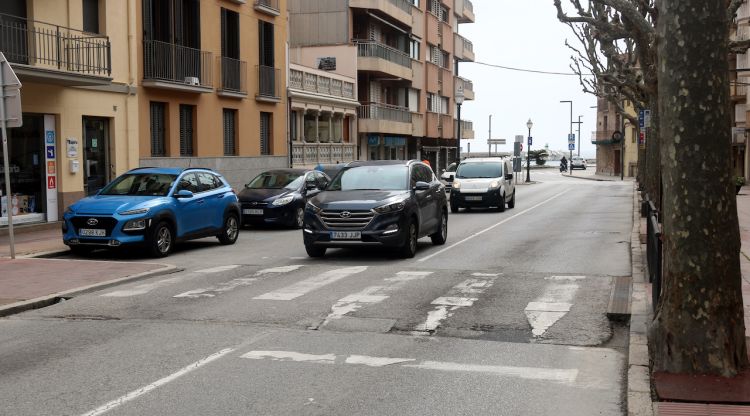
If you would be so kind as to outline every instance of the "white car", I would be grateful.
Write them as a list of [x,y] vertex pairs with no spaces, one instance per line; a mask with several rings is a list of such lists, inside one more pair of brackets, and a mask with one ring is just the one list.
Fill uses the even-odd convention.
[[586,170],[586,160],[582,157],[578,156],[574,156],[571,160],[571,165],[570,163],[571,170],[575,169],[579,169]]
[[458,212],[460,208],[489,207],[494,207],[502,213],[506,208],[515,208],[515,189],[513,181],[513,175],[512,164],[510,158],[489,157],[487,158],[469,158],[462,161],[458,167],[450,194],[450,208],[452,213]]
[[445,186],[448,192],[452,186],[454,180],[455,172],[457,165],[455,162],[450,164],[447,168],[443,170],[440,176],[440,180]]

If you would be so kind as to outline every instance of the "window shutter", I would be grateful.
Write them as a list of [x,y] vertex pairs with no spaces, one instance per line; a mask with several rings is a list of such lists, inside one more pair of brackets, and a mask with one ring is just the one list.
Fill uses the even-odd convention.
[[180,105],[180,156],[193,156],[194,121],[193,119],[194,107],[190,105]]
[[153,16],[153,0],[143,0],[142,4],[143,24],[143,33],[144,39],[149,40],[154,39]]
[[260,147],[261,155],[270,155],[270,113],[264,112],[260,112]]
[[151,153],[151,157],[159,157],[167,155],[166,154],[164,135],[165,136],[164,104],[157,102],[151,102],[150,105]]
[[224,154],[229,156],[237,154],[235,141],[236,135],[235,122],[236,124],[236,110],[230,109],[223,109],[223,127],[224,149]]

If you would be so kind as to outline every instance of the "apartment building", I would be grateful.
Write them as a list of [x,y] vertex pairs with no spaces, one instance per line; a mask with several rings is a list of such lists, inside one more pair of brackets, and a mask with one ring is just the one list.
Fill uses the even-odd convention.
[[[622,120],[616,106],[605,99],[598,97],[597,106],[597,130],[592,133],[592,144],[596,144],[596,173],[611,176],[620,176],[624,167],[624,176],[633,177],[637,176],[638,162],[638,138],[639,130],[627,118]],[[636,112],[632,102],[625,100],[625,111],[630,115],[635,116]],[[623,138],[618,140],[615,132],[622,134]]]
[[[134,94],[135,68],[130,65],[135,49],[129,39],[136,34],[136,0],[2,0],[0,4],[0,49],[21,81],[22,127],[8,128],[9,164],[12,198],[3,197],[1,225],[7,225],[7,210],[12,209],[15,223],[51,222],[58,220],[67,206],[84,196],[94,194],[115,176],[138,165],[137,104]],[[5,192],[4,177],[0,177],[0,188]]]
[[223,174],[233,186],[240,186],[264,169],[288,166],[288,150],[286,140],[286,67],[287,9],[285,0],[222,0],[210,1],[188,0],[138,0],[138,17],[137,55],[140,162],[142,166],[200,166],[215,169]]
[[[290,60],[295,64],[316,68],[322,61],[328,63],[335,61],[338,74],[356,79],[356,99],[359,103],[356,114],[356,125],[347,122],[348,116],[342,116],[341,131],[348,131],[355,147],[356,158],[369,160],[427,158],[436,170],[454,159],[457,133],[455,91],[457,83],[461,84],[466,99],[474,99],[472,82],[457,76],[458,62],[474,60],[472,43],[458,34],[458,24],[474,22],[473,5],[467,0],[332,0],[324,2],[289,0],[290,42]],[[320,125],[321,110],[313,108],[293,108],[292,123],[304,126]],[[296,129],[292,142],[319,142],[321,133],[311,128]],[[462,138],[473,138],[470,121],[463,121]],[[326,121],[328,111],[322,111],[322,117]]]
[[[732,135],[732,164],[735,175],[750,178],[750,160],[746,150],[747,136],[747,87],[750,82],[750,55],[744,53],[730,56],[730,95],[733,107],[733,115],[731,137]],[[730,36],[732,40],[745,40],[750,39],[750,4],[744,2],[738,10]]]

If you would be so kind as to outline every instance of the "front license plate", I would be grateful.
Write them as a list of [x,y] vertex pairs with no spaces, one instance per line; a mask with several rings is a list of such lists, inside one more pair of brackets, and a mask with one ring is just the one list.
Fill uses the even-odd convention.
[[468,201],[480,201],[482,200],[482,196],[467,196],[465,199]]
[[86,236],[103,237],[107,234],[105,229],[85,229],[85,228],[79,230],[79,235],[82,236]]
[[331,232],[331,240],[357,240],[361,239],[361,232],[357,231],[343,231],[339,232]]
[[243,214],[250,215],[263,215],[263,209],[243,209]]

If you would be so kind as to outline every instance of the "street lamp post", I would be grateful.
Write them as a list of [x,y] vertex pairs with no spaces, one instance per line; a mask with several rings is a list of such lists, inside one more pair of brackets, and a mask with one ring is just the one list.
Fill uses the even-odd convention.
[[580,156],[581,146],[580,148],[580,144],[581,132],[580,131],[582,122],[581,121],[581,117],[583,117],[583,115],[579,115],[578,117],[578,121],[576,122],[571,123],[573,124],[577,124],[578,144],[577,152],[577,156]]
[[[572,130],[573,122],[573,102],[570,100],[561,100],[560,103],[569,103],[570,105],[570,126],[569,124],[570,131],[570,135],[572,135],[573,129]],[[573,172],[572,165],[572,149],[570,149],[570,164],[569,162],[570,169],[569,171],[571,176]]]
[[456,153],[456,165],[461,162],[460,155],[461,149],[460,144],[462,132],[461,117],[461,106],[464,100],[463,86],[459,87],[461,88],[456,88],[456,91],[454,99],[457,106],[457,122],[458,126],[457,130]]
[[533,127],[533,123],[530,118],[526,124],[528,129],[527,158],[527,174],[525,182],[528,183],[530,182],[530,150],[532,142],[531,131],[532,125]]

